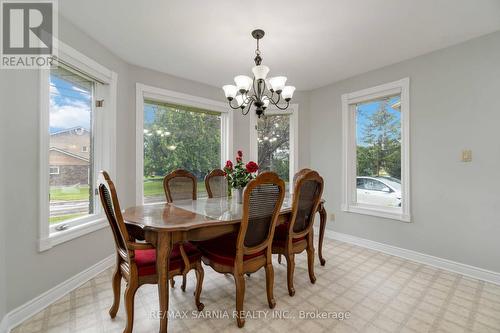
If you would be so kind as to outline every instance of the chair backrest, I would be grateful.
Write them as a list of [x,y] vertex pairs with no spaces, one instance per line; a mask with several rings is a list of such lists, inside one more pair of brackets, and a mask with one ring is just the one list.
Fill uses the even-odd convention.
[[197,180],[195,176],[189,172],[185,170],[181,169],[177,169],[164,177],[163,184],[167,202],[171,203],[178,200],[184,200],[189,199],[196,200],[197,193],[196,192]]
[[243,197],[243,211],[237,243],[237,256],[256,253],[263,250],[267,247],[270,255],[270,247],[274,233],[274,230],[284,197],[285,193],[285,183],[275,172],[264,172],[259,174],[256,178],[249,182],[245,189]]
[[294,186],[292,209],[292,215],[289,228],[289,234],[293,237],[301,237],[309,232],[313,225],[316,212],[321,201],[324,184],[323,178],[314,170],[306,169],[300,171],[297,175]]
[[225,172],[220,169],[215,169],[205,176],[205,184],[207,192],[209,198],[214,198],[227,197],[228,187],[227,180],[225,176]]
[[125,224],[123,218],[120,207],[115,186],[111,180],[109,174],[105,171],[101,171],[98,180],[98,185],[100,200],[111,228],[113,234],[118,255],[124,260],[128,261],[131,255],[132,255],[127,248],[127,242],[131,240]]
[[293,181],[293,185],[291,185],[295,187],[297,179],[299,176],[312,170],[313,169],[306,168],[304,168],[298,171],[298,172],[294,174]]

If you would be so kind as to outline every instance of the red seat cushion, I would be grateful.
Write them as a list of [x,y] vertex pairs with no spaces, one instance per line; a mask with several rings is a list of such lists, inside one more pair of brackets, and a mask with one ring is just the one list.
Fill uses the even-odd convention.
[[[277,226],[275,229],[274,237],[273,241],[273,245],[276,245],[281,247],[285,247],[288,235],[289,223],[287,222]],[[294,238],[292,241],[293,243],[298,242],[306,238],[305,236],[298,238]]]
[[[198,249],[201,251],[202,255],[210,260],[210,261],[227,266],[234,266],[234,264],[236,253],[236,244],[238,233],[231,233],[207,241],[197,242]],[[265,254],[265,250],[256,253],[251,255],[244,255],[243,260],[248,260]]]
[[[139,276],[151,275],[156,274],[156,249],[148,249],[146,250],[135,250],[135,261],[138,268],[138,272]],[[171,271],[181,268],[184,264],[179,247],[179,244],[175,244],[173,248],[170,256],[169,269]],[[201,254],[195,246],[188,242],[182,244],[191,264],[193,263],[201,257]]]

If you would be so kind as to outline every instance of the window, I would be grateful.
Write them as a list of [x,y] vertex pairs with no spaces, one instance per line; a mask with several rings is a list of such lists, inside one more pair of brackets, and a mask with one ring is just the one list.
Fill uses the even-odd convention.
[[50,175],[59,175],[59,167],[55,166],[56,167],[52,166],[51,166],[49,170]]
[[[60,65],[50,71],[49,152],[49,164],[54,165],[50,169],[50,175],[56,175],[49,178],[49,197],[50,211],[49,220],[50,224],[64,223],[85,216],[94,214],[96,202],[94,195],[94,159],[93,154],[83,154],[77,149],[83,144],[91,146],[93,141],[99,139],[94,136],[93,130],[95,117],[93,105],[94,99],[94,86],[100,83],[78,74],[71,68]],[[57,169],[57,173],[53,173],[51,169]]]
[[222,167],[228,156],[229,146],[229,137],[232,120],[226,106],[222,103],[196,97],[138,84],[137,99],[143,103],[138,108],[138,122],[142,128],[137,134],[137,141],[141,146],[139,150],[141,154],[138,168],[140,183],[138,203],[157,203],[166,201],[163,185],[163,177],[173,171],[180,168],[185,169],[195,175],[198,181],[197,186],[197,194],[199,198],[207,195],[204,182],[204,178],[211,170]]
[[255,115],[252,116],[251,127],[253,128],[251,138],[252,142],[250,154],[251,159],[255,160],[259,165],[259,171],[275,171],[285,182],[287,190],[291,190],[290,183],[295,172],[297,153],[297,127],[298,109],[297,105],[290,105],[291,110],[281,111],[271,110],[267,110],[265,115],[259,118]]
[[349,94],[342,95],[343,105],[343,203],[342,207],[344,211],[366,214],[406,221],[410,221],[409,179],[409,79],[402,80]]
[[[59,41],[59,56],[57,66],[49,70],[42,70],[40,76],[41,97],[40,150],[40,250],[45,250],[55,245],[107,225],[99,201],[96,190],[97,172],[103,168],[114,174],[114,97],[116,93],[116,74],[106,69]],[[103,107],[95,107],[97,98],[105,100]]]

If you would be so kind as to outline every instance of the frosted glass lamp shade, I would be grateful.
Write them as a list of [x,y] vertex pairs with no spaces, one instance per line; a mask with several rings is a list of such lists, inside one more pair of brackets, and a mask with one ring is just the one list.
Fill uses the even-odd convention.
[[239,91],[242,92],[242,91],[247,92],[249,91],[251,86],[252,86],[253,81],[252,78],[249,77],[245,75],[239,75],[235,77],[234,80]]
[[264,97],[262,101],[263,103],[263,108],[267,108],[269,106],[269,102],[270,103],[268,98],[266,97]]
[[247,104],[244,99],[243,95],[237,95],[236,98],[236,102],[238,106],[242,108],[246,107]]
[[231,100],[236,96],[238,89],[235,85],[225,85],[221,88],[224,90],[225,96],[227,99]]
[[287,101],[291,100],[292,97],[295,90],[295,87],[293,86],[285,86],[282,91],[282,97]]
[[281,92],[285,86],[285,85],[287,78],[288,77],[282,76],[278,76],[269,79],[269,82],[273,90],[277,92],[277,93],[281,93]]
[[252,69],[252,71],[256,80],[261,80],[259,79],[265,80],[270,69],[267,66],[263,65],[257,65],[259,66],[254,66]]

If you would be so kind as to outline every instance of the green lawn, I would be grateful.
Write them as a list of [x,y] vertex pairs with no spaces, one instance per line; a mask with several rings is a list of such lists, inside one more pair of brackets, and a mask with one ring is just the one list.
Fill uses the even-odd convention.
[[50,201],[71,201],[88,200],[89,196],[89,185],[82,185],[80,186],[54,187],[50,187]]
[[[146,178],[144,181],[144,196],[147,197],[151,197],[164,196],[163,181],[163,177],[155,177],[153,178]],[[199,181],[197,184],[197,191],[200,192],[206,192],[204,181]]]

